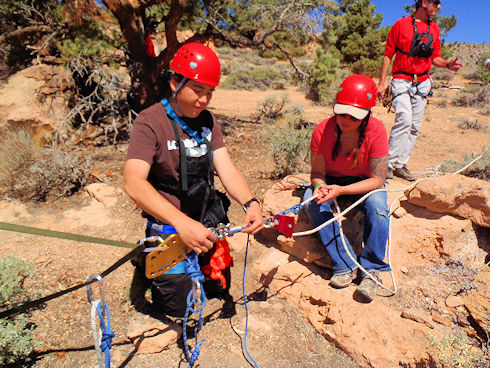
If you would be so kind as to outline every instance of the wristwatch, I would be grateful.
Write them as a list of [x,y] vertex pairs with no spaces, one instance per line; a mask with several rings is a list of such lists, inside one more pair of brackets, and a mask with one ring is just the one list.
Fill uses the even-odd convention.
[[252,202],[257,202],[260,206],[260,201],[256,198],[255,197],[251,199],[250,200],[243,204],[242,209],[243,207],[244,212],[248,212],[247,211]]

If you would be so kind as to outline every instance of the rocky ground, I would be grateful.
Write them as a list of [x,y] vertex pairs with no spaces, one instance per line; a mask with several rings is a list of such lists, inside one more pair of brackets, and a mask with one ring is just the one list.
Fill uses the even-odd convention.
[[[486,353],[489,299],[488,230],[462,217],[434,211],[409,203],[405,198],[400,203],[400,213],[392,222],[393,248],[392,261],[399,292],[393,297],[379,297],[371,304],[360,303],[354,296],[355,285],[342,290],[333,290],[328,286],[329,270],[298,256],[289,255],[283,242],[264,236],[252,240],[248,248],[246,237],[242,233],[229,238],[234,260],[231,303],[213,299],[209,302],[203,315],[205,324],[197,337],[204,340],[198,366],[231,368],[255,366],[245,350],[244,339],[246,313],[243,294],[246,298],[249,315],[247,349],[258,366],[267,367],[415,367],[434,366],[437,353],[429,340],[429,334],[442,343],[446,333],[461,331],[472,339],[449,352],[455,357],[469,351],[478,355]],[[144,222],[135,207],[122,191],[122,172],[127,146],[123,144],[116,147],[92,148],[83,152],[93,163],[93,171],[105,186],[105,195],[91,195],[85,190],[67,199],[41,204],[25,204],[15,201],[0,201],[0,221],[119,240],[135,243],[143,236]],[[104,270],[126,253],[128,249],[4,232],[0,232],[0,258],[10,254],[34,264],[36,272],[24,284],[31,293],[49,294],[68,287]],[[36,326],[35,337],[39,344],[35,367],[92,367],[97,363],[90,328],[90,308],[84,288],[49,302],[31,315]],[[259,198],[265,199],[275,185],[269,174],[274,164],[259,139],[263,127],[250,121],[251,113],[260,101],[275,92],[226,91],[217,89],[210,108],[219,116],[227,117],[224,127],[228,146],[233,159]],[[465,152],[480,152],[490,136],[488,125],[484,131],[461,130],[455,117],[485,120],[476,109],[450,107],[440,108],[433,103],[428,106],[419,139],[410,162],[410,169],[420,173],[428,172],[446,158],[460,160]],[[128,262],[105,278],[104,293],[111,312],[111,326],[116,335],[111,352],[112,365],[116,367],[184,367],[182,339],[160,353],[139,354],[127,335],[130,327],[148,320],[127,301],[134,268]],[[292,103],[303,103],[308,121],[317,122],[331,115],[331,108],[315,106],[292,87],[288,92]],[[399,178],[388,182],[388,189],[401,190],[390,194],[389,203],[394,202],[408,184]],[[381,119],[389,130],[395,117],[383,108],[376,106],[374,115]],[[433,101],[451,98],[457,90],[437,90]],[[240,207],[234,203],[230,210],[231,220],[239,224],[242,214]],[[274,204],[282,209],[297,199],[290,190],[281,192],[290,199]],[[244,294],[242,281],[245,259],[247,263]],[[462,79],[455,79],[456,86],[467,82]],[[392,286],[388,277],[384,282]]]

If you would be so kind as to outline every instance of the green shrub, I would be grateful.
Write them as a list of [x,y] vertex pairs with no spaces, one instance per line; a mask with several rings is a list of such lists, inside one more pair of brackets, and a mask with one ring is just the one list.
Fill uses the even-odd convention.
[[340,55],[336,49],[332,47],[328,52],[321,48],[317,48],[316,52],[316,56],[310,67],[311,80],[313,96],[314,100],[321,102],[326,104],[332,102],[332,101],[336,94],[337,88],[336,82],[339,83]]
[[486,104],[480,111],[480,112],[482,115],[486,115],[486,116],[490,115],[490,104]]
[[6,198],[13,198],[23,200],[44,201],[51,200],[74,193],[88,181],[88,170],[79,157],[65,152],[57,148],[45,148],[36,146],[30,134],[24,130],[8,130],[0,134],[0,195]]
[[437,368],[483,368],[487,366],[482,355],[472,351],[470,351],[468,347],[469,343],[467,336],[463,331],[459,330],[455,332],[447,332],[440,341],[432,335],[428,335],[432,345],[435,349],[434,358]]
[[378,76],[382,61],[382,56],[375,59],[371,59],[363,56],[361,56],[359,60],[353,63],[351,67],[353,72],[356,73],[368,75],[372,77]]
[[[109,30],[105,29],[106,25],[100,24],[91,19],[82,19],[80,25],[72,26],[70,30],[71,37],[64,40],[57,44],[57,46],[62,58],[68,61],[76,57],[83,57],[100,56],[107,53],[107,51],[114,50],[116,46],[120,46],[122,42],[120,35]],[[106,36],[106,34],[110,34],[112,39]]]
[[[33,341],[32,334],[34,327],[25,315],[20,315],[7,319],[0,319],[0,366],[12,365],[13,366],[27,366],[31,360],[30,356],[38,344]],[[8,309],[25,301],[23,286],[24,279],[32,273],[33,266],[10,255],[10,257],[0,260],[0,280],[2,287],[0,290],[0,311]]]
[[490,99],[490,85],[483,86],[479,85],[470,85],[459,92],[453,100],[452,104],[456,106],[481,107],[485,106]]
[[444,99],[440,100],[433,102],[435,106],[440,107],[447,107],[448,103],[447,99]]
[[[490,148],[485,147],[482,152],[481,155],[482,157],[465,170],[461,172],[461,174],[469,177],[473,177],[485,180],[490,180]],[[460,162],[449,160],[442,162],[439,167],[439,171],[445,173],[450,173],[458,171],[464,167],[481,154],[474,153],[465,153],[462,160]]]
[[282,178],[288,175],[303,172],[308,169],[308,165],[310,153],[309,147],[312,132],[312,128],[308,127],[300,127],[298,130],[293,124],[289,123],[283,124],[277,124],[273,127],[269,128],[264,136],[264,140],[272,155],[274,163],[274,169],[272,175],[275,178]]
[[478,77],[482,82],[487,84],[490,83],[490,69],[486,67],[485,68],[484,62],[485,60],[490,58],[490,52],[485,52],[478,58],[477,63],[477,73]]
[[431,73],[431,77],[436,81],[451,81],[454,77],[454,72],[450,71],[451,70],[435,67],[433,67],[430,73]]
[[275,95],[268,97],[262,101],[260,103],[254,116],[255,120],[259,122],[272,123],[276,121],[280,117],[284,114],[284,110],[286,105],[289,101],[288,93],[283,93],[278,101]]
[[288,82],[287,75],[281,67],[254,67],[249,64],[247,65],[243,65],[231,72],[220,86],[227,89],[240,89],[251,90],[255,89],[266,90],[270,88],[275,89],[284,89]]
[[459,129],[468,130],[485,131],[486,129],[485,125],[479,122],[478,119],[474,121],[468,120],[470,119],[465,119],[464,121],[458,124]]

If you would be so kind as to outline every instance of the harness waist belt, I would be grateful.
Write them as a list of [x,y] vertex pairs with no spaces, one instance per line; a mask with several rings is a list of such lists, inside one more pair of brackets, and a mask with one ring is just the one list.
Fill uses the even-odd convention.
[[394,72],[393,75],[400,74],[407,75],[411,77],[411,79],[416,81],[417,79],[417,77],[426,76],[424,75],[429,75],[429,72],[427,71],[423,73],[420,74],[410,73],[403,71],[396,71],[398,72]]
[[170,225],[166,224],[161,224],[155,223],[149,220],[147,220],[147,224],[150,229],[156,232],[166,234],[170,234],[177,233],[174,227]]

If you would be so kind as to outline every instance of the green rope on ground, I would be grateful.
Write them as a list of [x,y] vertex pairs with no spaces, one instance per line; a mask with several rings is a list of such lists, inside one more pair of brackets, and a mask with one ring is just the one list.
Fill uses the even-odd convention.
[[42,229],[20,225],[2,222],[0,222],[0,230],[3,230],[15,232],[30,234],[63,239],[76,241],[80,242],[101,244],[120,247],[131,248],[135,248],[139,245],[135,243],[130,243],[101,238],[69,233]]

